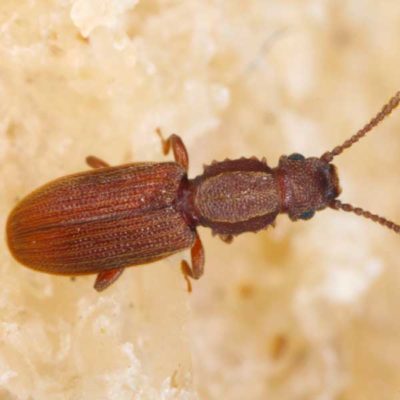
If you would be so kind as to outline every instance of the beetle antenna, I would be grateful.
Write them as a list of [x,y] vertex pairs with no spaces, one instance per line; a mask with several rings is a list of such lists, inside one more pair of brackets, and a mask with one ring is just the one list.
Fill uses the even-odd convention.
[[366,211],[361,208],[353,206],[349,204],[343,203],[339,200],[334,200],[330,207],[336,210],[342,210],[348,212],[352,212],[359,216],[361,216],[371,220],[384,226],[392,230],[397,233],[400,233],[400,226],[389,220],[385,218],[367,211]]
[[336,147],[331,151],[325,153],[319,158],[327,163],[331,162],[334,157],[342,153],[346,149],[350,147],[364,136],[375,127],[386,117],[399,105],[400,101],[400,91],[398,91],[383,107],[367,124],[349,139],[345,141],[342,145]]

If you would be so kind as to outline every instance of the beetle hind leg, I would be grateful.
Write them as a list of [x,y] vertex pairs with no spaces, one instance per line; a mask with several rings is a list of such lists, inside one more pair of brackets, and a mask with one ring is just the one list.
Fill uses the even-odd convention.
[[124,270],[124,268],[116,268],[114,269],[106,270],[99,273],[96,278],[94,285],[94,287],[99,293],[107,288],[119,278]]
[[234,239],[234,236],[230,234],[220,234],[218,235],[220,239],[224,242],[228,244],[232,243]]
[[86,157],[86,163],[91,167],[95,169],[99,168],[103,168],[111,166],[108,163],[97,157],[93,156],[89,155],[91,156]]
[[191,250],[191,266],[189,266],[189,263],[185,260],[182,261],[181,266],[182,272],[187,283],[188,292],[192,292],[192,286],[189,278],[194,279],[198,279],[203,275],[204,269],[205,258],[203,245],[202,244],[200,238],[196,232],[195,240]]

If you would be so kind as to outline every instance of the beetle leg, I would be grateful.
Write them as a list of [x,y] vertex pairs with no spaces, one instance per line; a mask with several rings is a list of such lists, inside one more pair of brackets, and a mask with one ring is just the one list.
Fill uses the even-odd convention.
[[203,275],[205,259],[204,250],[202,243],[199,236],[196,231],[195,241],[191,249],[191,268],[187,261],[183,260],[181,264],[181,268],[186,281],[188,285],[188,291],[191,292],[192,290],[191,283],[188,277],[192,278],[197,280]]
[[95,281],[94,288],[99,292],[103,291],[118,279],[124,270],[124,268],[116,268],[114,269],[106,270],[99,273],[98,274]]
[[187,290],[190,294],[192,291],[192,285],[190,280],[189,277],[191,277],[192,273],[192,271],[187,261],[186,260],[182,260],[181,263],[181,270],[183,274],[185,280],[187,284]]
[[175,161],[183,167],[188,172],[188,166],[189,162],[188,155],[186,148],[182,140],[178,135],[174,134],[170,135],[167,139],[164,139],[160,128],[156,128],[156,132],[160,137],[162,144],[163,155],[167,155],[172,147],[173,152]]
[[228,244],[232,243],[232,242],[234,238],[234,236],[229,234],[220,234],[219,237],[221,240]]
[[98,168],[102,168],[109,167],[110,165],[101,159],[94,156],[89,156],[87,157],[86,158],[86,163],[91,167],[96,169]]

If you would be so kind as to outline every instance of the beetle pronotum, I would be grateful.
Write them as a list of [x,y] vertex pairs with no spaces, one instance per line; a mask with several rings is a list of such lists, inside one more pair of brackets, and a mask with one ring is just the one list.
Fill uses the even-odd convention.
[[271,225],[279,213],[287,213],[291,221],[311,219],[315,212],[328,207],[353,213],[371,220],[399,233],[400,226],[382,217],[338,200],[340,189],[336,168],[330,161],[367,134],[397,107],[400,101],[399,91],[370,122],[344,143],[319,157],[306,157],[297,153],[281,157],[277,167],[271,169],[264,160],[245,158],[215,162],[205,168],[202,174],[193,179],[187,178],[188,158],[186,149],[180,137],[174,134],[165,140],[161,137],[164,155],[173,150],[175,162],[154,163],[150,162],[128,164],[114,167],[95,157],[87,157],[87,163],[96,170],[67,176],[48,183],[24,198],[12,211],[7,221],[7,240],[11,252],[19,262],[31,268],[48,273],[70,275],[97,273],[95,287],[99,292],[112,284],[121,274],[126,267],[152,262],[191,247],[191,266],[185,261],[181,261],[185,276],[197,279],[203,274],[204,250],[196,229],[200,225],[210,228],[226,242],[230,242],[234,236],[244,232],[256,232]]

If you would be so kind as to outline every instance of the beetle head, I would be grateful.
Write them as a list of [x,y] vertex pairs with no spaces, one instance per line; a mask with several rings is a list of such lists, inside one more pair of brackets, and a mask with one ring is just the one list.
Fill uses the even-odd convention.
[[296,153],[289,156],[281,156],[278,168],[283,201],[283,208],[292,220],[303,219],[310,219],[316,211],[321,210],[331,205],[341,191],[336,169],[334,165],[315,157],[306,158],[300,154]]
[[339,184],[335,166],[330,163],[335,157],[356,143],[387,117],[400,103],[400,91],[398,91],[366,125],[340,145],[325,153],[319,158],[305,158],[300,154],[295,153],[289,156],[281,157],[277,171],[278,178],[283,200],[282,211],[287,212],[292,220],[311,218],[315,212],[328,206],[336,210],[351,212],[380,224],[400,235],[400,225],[393,222],[379,215],[355,206],[342,202],[337,198],[341,191]]

